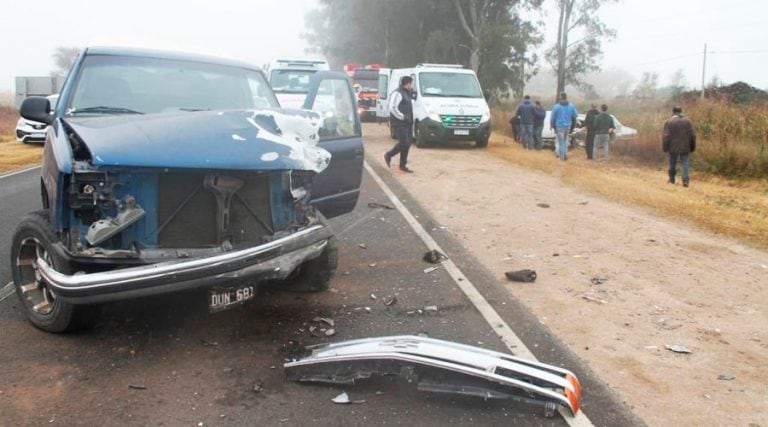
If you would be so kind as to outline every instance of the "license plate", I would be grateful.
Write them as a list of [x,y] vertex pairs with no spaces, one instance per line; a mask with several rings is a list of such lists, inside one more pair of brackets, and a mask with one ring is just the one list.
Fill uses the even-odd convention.
[[39,138],[43,139],[47,136],[46,135],[45,133],[32,133],[31,136],[35,138]]
[[465,129],[455,129],[454,131],[454,135],[469,135],[469,130]]
[[212,313],[222,311],[237,305],[241,305],[255,297],[255,286],[240,286],[238,287],[226,287],[228,288],[217,287],[210,290],[208,298],[209,310]]

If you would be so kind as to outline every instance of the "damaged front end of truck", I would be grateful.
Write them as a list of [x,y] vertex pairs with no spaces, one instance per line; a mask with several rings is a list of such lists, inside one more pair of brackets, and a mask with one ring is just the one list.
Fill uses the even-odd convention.
[[[261,283],[284,280],[284,287],[301,291],[325,290],[337,264],[336,242],[312,195],[316,177],[330,166],[332,154],[317,144],[326,127],[323,115],[309,110],[285,110],[271,106],[258,109],[195,109],[147,114],[131,109],[100,106],[84,109],[71,108],[52,120],[46,144],[41,185],[44,210],[30,214],[22,220],[15,234],[11,257],[14,281],[32,324],[50,332],[70,330],[88,322],[88,307],[101,303],[201,287],[209,287],[208,304],[212,313],[252,299]],[[22,107],[22,114],[42,110],[33,99]]]

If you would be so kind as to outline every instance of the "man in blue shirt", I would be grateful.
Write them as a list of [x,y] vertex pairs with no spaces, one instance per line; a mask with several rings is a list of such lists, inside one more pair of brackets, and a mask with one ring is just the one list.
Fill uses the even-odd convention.
[[568,138],[573,122],[577,117],[578,113],[574,105],[567,100],[567,94],[564,92],[560,94],[558,103],[553,106],[551,115],[550,128],[555,130],[556,136],[556,152],[561,160],[567,160]]

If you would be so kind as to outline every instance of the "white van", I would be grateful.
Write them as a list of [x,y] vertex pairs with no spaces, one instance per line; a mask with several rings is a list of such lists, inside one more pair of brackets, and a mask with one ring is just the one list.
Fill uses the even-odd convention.
[[475,141],[478,148],[487,146],[491,131],[490,112],[478,80],[473,70],[464,68],[459,65],[433,64],[420,64],[414,68],[396,69],[381,69],[379,82],[380,106],[377,110],[379,117],[388,116],[387,109],[389,95],[398,88],[402,77],[409,76],[413,78],[414,143],[419,147],[432,143],[443,143],[449,141]]
[[310,80],[313,74],[319,71],[329,70],[328,64],[325,60],[287,59],[278,59],[264,67],[269,81],[281,106],[285,108],[301,108],[308,90]]

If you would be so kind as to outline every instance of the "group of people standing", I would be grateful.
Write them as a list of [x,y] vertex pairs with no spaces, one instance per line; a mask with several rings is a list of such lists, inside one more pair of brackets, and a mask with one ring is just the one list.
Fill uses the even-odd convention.
[[543,148],[542,136],[544,123],[546,115],[546,111],[539,100],[532,102],[529,95],[525,95],[523,101],[518,107],[516,113],[510,121],[514,133],[516,133],[515,138],[522,141],[524,148],[540,150]]
[[[681,107],[675,105],[672,117],[665,122],[662,138],[662,150],[669,155],[668,183],[675,184],[677,164],[679,158],[682,170],[682,185],[688,188],[690,181],[689,171],[690,163],[690,154],[696,150],[696,135],[691,121],[683,116]],[[604,152],[604,160],[608,161],[610,144],[616,136],[616,124],[612,115],[608,113],[608,105],[602,104],[598,110],[597,104],[592,104],[585,116],[583,125],[586,130],[585,146],[587,159],[596,161],[600,150]],[[538,100],[532,103],[529,95],[525,95],[523,100],[510,120],[515,140],[520,141],[524,148],[540,150],[542,146],[542,135],[546,112]],[[555,155],[564,161],[568,159],[568,137],[575,127],[578,114],[576,108],[568,99],[566,93],[561,93],[552,109],[549,126],[556,132]]]

